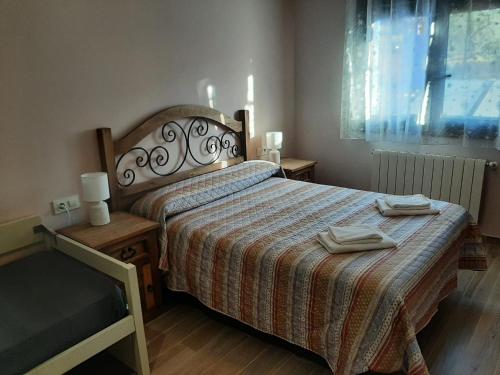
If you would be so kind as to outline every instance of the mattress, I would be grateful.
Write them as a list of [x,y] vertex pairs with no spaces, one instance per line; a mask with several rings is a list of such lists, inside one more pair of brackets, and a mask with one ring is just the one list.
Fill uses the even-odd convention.
[[[227,171],[176,184],[145,196],[133,206],[134,212],[162,221],[165,264],[168,268],[167,285],[172,290],[187,292],[212,309],[321,355],[337,375],[359,374],[369,371],[388,373],[403,369],[412,374],[428,374],[427,368],[416,338],[416,333],[425,326],[436,311],[439,302],[456,288],[459,255],[468,226],[469,216],[463,207],[445,202],[432,201],[441,214],[412,217],[383,217],[377,209],[374,202],[384,194],[275,178],[263,173],[271,167],[252,165],[247,174],[253,181],[245,180],[244,166]],[[397,242],[397,248],[333,255],[327,252],[317,240],[317,235],[331,225],[369,224],[377,226]]]
[[0,374],[5,375],[23,373],[59,353],[121,319],[128,313],[120,290],[112,279],[57,251],[50,250],[37,253],[15,262],[0,267]]

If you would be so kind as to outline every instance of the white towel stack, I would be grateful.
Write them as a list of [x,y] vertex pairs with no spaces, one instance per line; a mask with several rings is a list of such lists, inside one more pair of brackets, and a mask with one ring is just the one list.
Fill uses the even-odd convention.
[[362,224],[358,225],[339,227],[330,227],[327,232],[322,232],[318,234],[318,240],[331,254],[354,252],[390,248],[396,246],[396,242],[377,227],[368,225]]
[[376,205],[383,216],[402,216],[431,215],[438,214],[441,212],[432,206],[431,200],[420,194],[415,195],[401,196],[387,196],[383,199],[376,199]]

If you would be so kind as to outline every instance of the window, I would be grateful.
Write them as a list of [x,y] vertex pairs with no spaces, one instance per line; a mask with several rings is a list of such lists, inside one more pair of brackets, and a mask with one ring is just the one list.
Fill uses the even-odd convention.
[[360,0],[352,2],[348,15],[350,19],[346,35],[346,49],[343,108],[343,137],[348,138],[365,138],[369,140],[395,140],[435,143],[440,138],[494,141],[499,138],[500,88],[500,1],[390,0]]

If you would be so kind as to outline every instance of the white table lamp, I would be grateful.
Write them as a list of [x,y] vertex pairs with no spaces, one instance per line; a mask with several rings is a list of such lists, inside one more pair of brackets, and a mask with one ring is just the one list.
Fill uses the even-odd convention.
[[283,134],[282,132],[266,132],[266,149],[269,150],[269,160],[277,164],[280,164],[280,153],[278,150],[282,148]]
[[91,225],[96,226],[104,225],[109,223],[110,219],[108,207],[104,201],[110,197],[107,173],[101,172],[96,172],[94,173],[86,173],[81,175],[81,179],[83,191],[83,201],[90,203],[89,208],[90,221]]

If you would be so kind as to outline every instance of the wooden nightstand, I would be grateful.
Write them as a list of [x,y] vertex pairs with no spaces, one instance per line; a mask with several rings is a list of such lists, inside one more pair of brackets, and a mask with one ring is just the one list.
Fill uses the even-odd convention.
[[161,275],[158,269],[159,251],[157,234],[159,223],[124,212],[113,212],[111,216],[111,222],[103,226],[92,226],[88,223],[71,226],[58,230],[58,233],[122,261],[134,264],[137,270],[143,315],[146,322],[159,314],[161,305]]
[[316,161],[304,160],[289,158],[283,158],[281,161],[281,165],[285,173],[287,178],[294,180],[298,180],[308,182],[315,182],[315,166],[317,163]]

